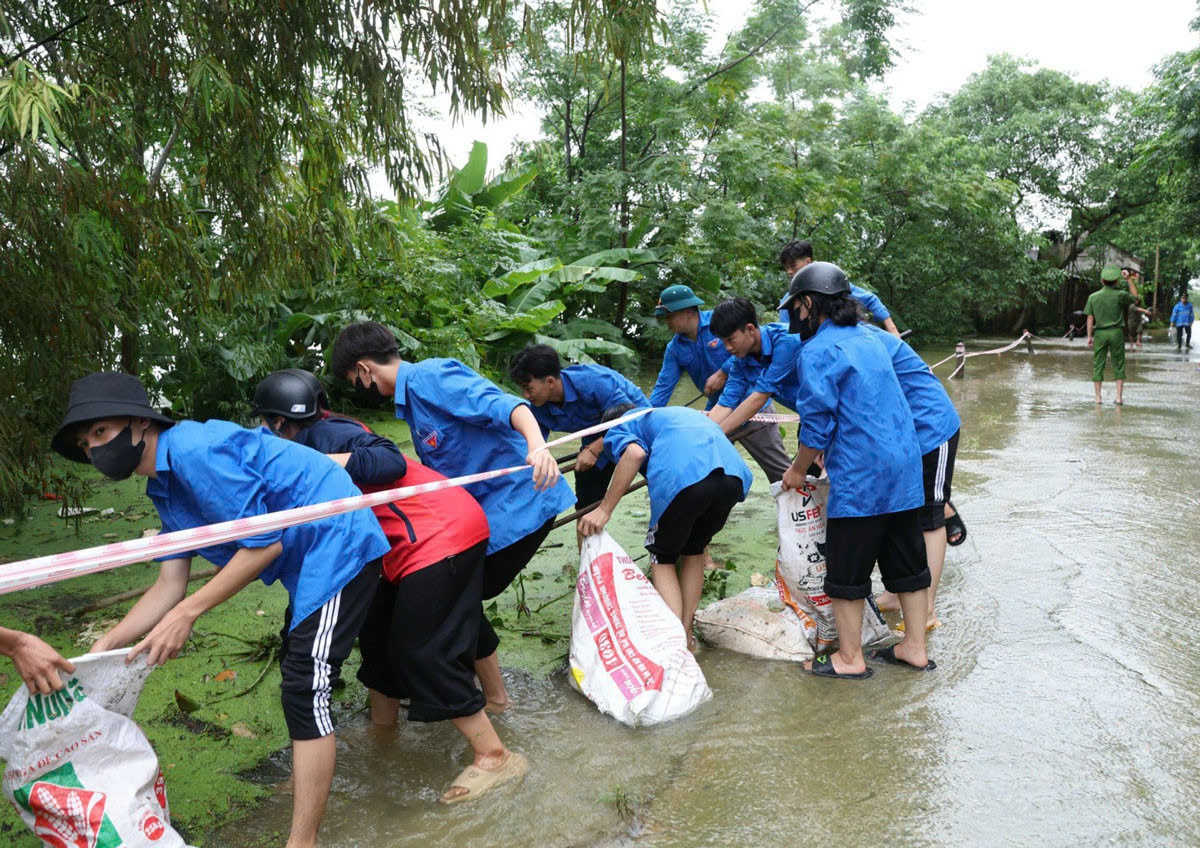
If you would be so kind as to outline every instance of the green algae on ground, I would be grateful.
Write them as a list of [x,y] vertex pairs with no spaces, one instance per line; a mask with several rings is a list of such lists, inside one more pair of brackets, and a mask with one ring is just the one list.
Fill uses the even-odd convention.
[[[267,660],[242,658],[250,643],[267,647],[280,630],[287,599],[283,588],[255,583],[200,619],[182,656],[153,671],[134,716],[156,750],[166,778],[174,825],[194,844],[203,844],[205,834],[249,812],[273,788],[249,773],[290,743],[278,700],[280,676],[276,662],[263,674]],[[563,668],[568,653],[573,584],[578,567],[574,526],[556,529],[518,581],[486,608],[502,640],[500,654],[503,667],[547,677]],[[69,522],[57,517],[58,501],[30,500],[26,519],[0,528],[0,561],[12,561],[138,537],[160,523],[139,479],[116,483],[97,477],[97,483],[85,506],[114,512],[104,517],[97,512]],[[82,653],[132,606],[133,600],[80,616],[75,612],[96,600],[154,583],[156,565],[139,564],[34,590],[0,596],[0,623],[37,634],[68,657]],[[755,490],[711,548],[716,561],[736,560],[738,567],[723,582],[727,595],[746,589],[753,571],[771,572],[775,547],[773,506],[760,470],[755,465]],[[645,489],[629,494],[607,528],[617,541],[645,567],[643,543],[649,511]],[[334,714],[344,716],[364,708],[366,693],[355,677],[359,658],[354,653],[341,671],[346,687],[335,694]],[[13,848],[35,848],[40,844],[9,806],[0,812],[0,836]],[[382,413],[362,415],[363,420],[412,455],[411,439],[404,423]],[[0,697],[7,701],[21,683],[7,662],[0,663]],[[175,694],[179,692],[185,705],[200,704],[199,708],[185,714]]]

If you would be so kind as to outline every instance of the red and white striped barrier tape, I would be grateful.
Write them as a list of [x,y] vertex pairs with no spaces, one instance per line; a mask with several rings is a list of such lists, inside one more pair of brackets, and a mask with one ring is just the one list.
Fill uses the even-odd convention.
[[[529,469],[530,465],[520,465],[439,481],[356,496],[184,530],[0,565],[0,595],[62,581],[71,578],[111,570],[119,567],[245,538],[269,531],[280,530],[364,508],[368,508],[453,486],[462,486]],[[623,417],[576,432],[547,443],[547,449],[579,438],[601,432],[650,412],[649,407],[632,411]]]
[[[964,362],[966,358],[971,358],[976,356],[1001,354],[1012,350],[1032,335],[1029,331],[1025,331],[1020,337],[1008,345],[998,348],[987,350],[968,353],[963,356]],[[938,362],[931,366],[931,369],[936,368],[957,357],[957,352]],[[954,373],[957,373],[957,368]]]
[[801,417],[797,414],[775,413],[758,413],[751,417],[748,421],[763,423],[775,423],[782,424],[799,422]]

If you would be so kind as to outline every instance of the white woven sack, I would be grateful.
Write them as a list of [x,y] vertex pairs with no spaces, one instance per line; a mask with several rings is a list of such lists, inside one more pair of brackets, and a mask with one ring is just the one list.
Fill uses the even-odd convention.
[[153,748],[131,717],[149,671],[142,657],[127,666],[127,649],[74,658],[75,674],[63,676],[66,688],[48,695],[33,695],[22,685],[0,716],[0,757],[6,761],[2,790],[30,829],[50,848],[186,848],[184,841],[171,826],[164,781]]
[[649,725],[681,717],[713,697],[702,672],[688,648],[682,624],[640,570],[606,531],[584,540],[573,609],[570,654],[571,681],[574,687],[594,703],[601,711],[630,726]]

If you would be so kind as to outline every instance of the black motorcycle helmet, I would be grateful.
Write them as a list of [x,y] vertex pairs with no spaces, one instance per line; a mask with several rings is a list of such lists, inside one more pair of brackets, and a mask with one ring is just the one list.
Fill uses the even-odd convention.
[[787,308],[800,293],[817,293],[829,295],[836,295],[850,292],[850,284],[844,271],[834,263],[819,261],[814,261],[799,270],[792,278],[788,292],[780,303],[778,309]]
[[329,408],[327,397],[321,384],[313,374],[300,369],[287,369],[271,373],[257,385],[253,398],[254,413],[263,417],[280,416],[293,421],[306,421],[315,418],[325,409]]

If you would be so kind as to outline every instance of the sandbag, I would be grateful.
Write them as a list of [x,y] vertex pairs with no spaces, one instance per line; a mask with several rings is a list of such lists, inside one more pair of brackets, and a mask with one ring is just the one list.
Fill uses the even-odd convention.
[[131,717],[150,669],[142,657],[126,666],[127,649],[74,658],[75,674],[64,677],[66,688],[48,695],[31,695],[24,685],[15,693],[0,718],[0,757],[7,761],[2,784],[4,795],[12,802],[29,828],[49,847],[64,848],[186,848],[184,841],[171,826],[164,779],[151,745]]
[[[838,640],[830,599],[824,592],[825,572],[826,507],[829,493],[828,476],[818,479],[807,477],[805,488],[783,491],[780,483],[772,484],[772,493],[776,500],[779,538],[776,565],[776,581],[781,601],[794,611],[804,627],[810,643],[817,653],[826,653]],[[872,598],[868,598],[863,610],[862,645],[870,645],[894,636]]]
[[683,716],[713,696],[693,655],[689,652],[683,626],[645,576],[606,531],[584,540],[572,615],[570,663],[572,685],[603,712],[630,726],[651,725]]
[[696,614],[696,628],[700,638],[708,644],[758,658],[802,662],[814,657],[814,650],[807,637],[804,625],[793,610],[781,603],[778,590],[773,586],[750,588],[737,595],[714,602]]

